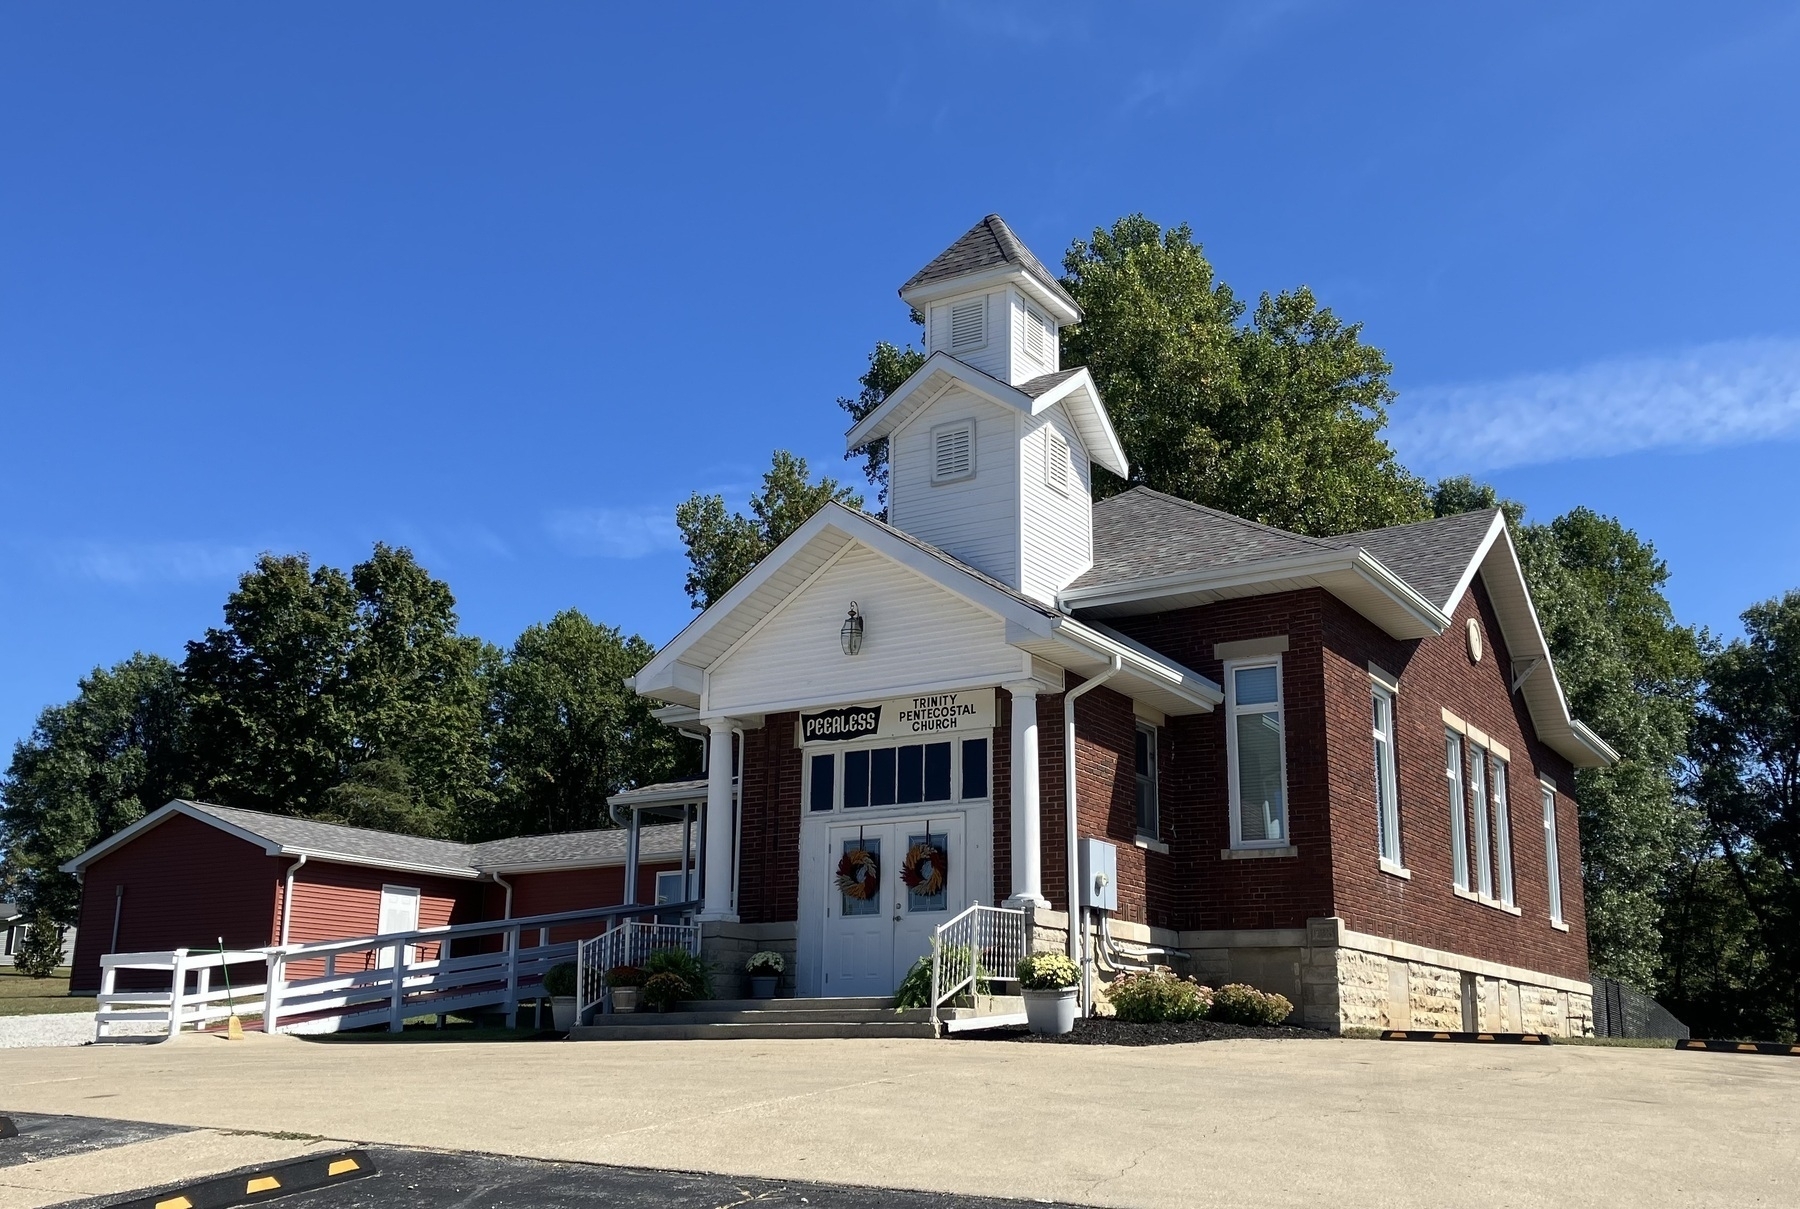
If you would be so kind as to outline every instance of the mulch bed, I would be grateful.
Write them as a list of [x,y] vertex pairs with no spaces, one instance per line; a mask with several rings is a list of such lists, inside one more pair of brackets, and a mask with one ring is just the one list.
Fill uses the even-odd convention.
[[1060,1036],[1040,1036],[1031,1033],[1022,1026],[968,1033],[971,1038],[1038,1043],[1137,1046],[1176,1044],[1234,1039],[1325,1039],[1329,1035],[1318,1030],[1289,1026],[1250,1026],[1204,1020],[1184,1022],[1129,1023],[1110,1018],[1096,1017],[1077,1020],[1074,1032]]

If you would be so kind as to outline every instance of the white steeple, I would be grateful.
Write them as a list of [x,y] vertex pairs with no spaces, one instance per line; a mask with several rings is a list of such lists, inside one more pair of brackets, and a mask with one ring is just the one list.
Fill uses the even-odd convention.
[[926,316],[926,363],[848,433],[851,452],[883,438],[889,441],[889,523],[1036,599],[1047,602],[1092,565],[1091,467],[1098,464],[1124,477],[1129,468],[1088,371],[1060,369],[1058,329],[1081,318],[1078,305],[997,215],[989,215],[902,286],[900,297]]

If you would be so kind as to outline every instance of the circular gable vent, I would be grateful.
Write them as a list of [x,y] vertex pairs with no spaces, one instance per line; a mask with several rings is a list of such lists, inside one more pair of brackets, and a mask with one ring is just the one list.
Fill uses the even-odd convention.
[[1466,631],[1469,656],[1472,662],[1479,663],[1483,656],[1483,636],[1478,620],[1474,618],[1470,618],[1467,623]]

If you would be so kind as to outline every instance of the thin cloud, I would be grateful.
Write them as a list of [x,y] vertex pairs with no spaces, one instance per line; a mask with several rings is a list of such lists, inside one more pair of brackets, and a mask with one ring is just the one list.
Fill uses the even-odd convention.
[[546,524],[551,536],[571,552],[598,557],[632,559],[681,548],[680,536],[674,521],[673,506],[632,509],[598,508],[560,510],[549,514]]
[[53,561],[61,573],[105,583],[132,586],[154,583],[219,581],[234,579],[252,566],[260,550],[256,547],[198,542],[175,541],[138,543],[80,542],[53,554]]
[[1493,382],[1421,389],[1404,393],[1388,438],[1406,463],[1427,474],[1488,470],[1657,449],[1694,449],[1800,436],[1800,339],[1755,339],[1705,344],[1675,355],[1612,359],[1564,372],[1527,375]]

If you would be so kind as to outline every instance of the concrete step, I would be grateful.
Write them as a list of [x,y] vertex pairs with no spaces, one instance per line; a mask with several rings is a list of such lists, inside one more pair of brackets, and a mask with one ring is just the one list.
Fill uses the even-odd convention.
[[895,1000],[891,997],[863,996],[830,998],[826,997],[758,999],[720,999],[696,1001],[684,1001],[677,1006],[683,1011],[739,1011],[773,1009],[788,1010],[800,1010],[892,1008]]
[[623,1025],[599,1024],[575,1028],[568,1034],[571,1041],[700,1040],[753,1039],[931,1038],[934,1032],[928,1021],[891,1020],[854,1022],[802,1021],[782,1022],[778,1020],[748,1023],[708,1023],[677,1022],[685,1013],[655,1014],[666,1023]]
[[809,1023],[832,1023],[855,1024],[877,1022],[929,1022],[929,1013],[921,1008],[898,1013],[890,1007],[848,1008],[779,1008],[764,1006],[753,1009],[731,1009],[713,1010],[698,1008],[666,1013],[634,1012],[595,1016],[595,1024],[622,1027],[650,1027],[673,1024]]

